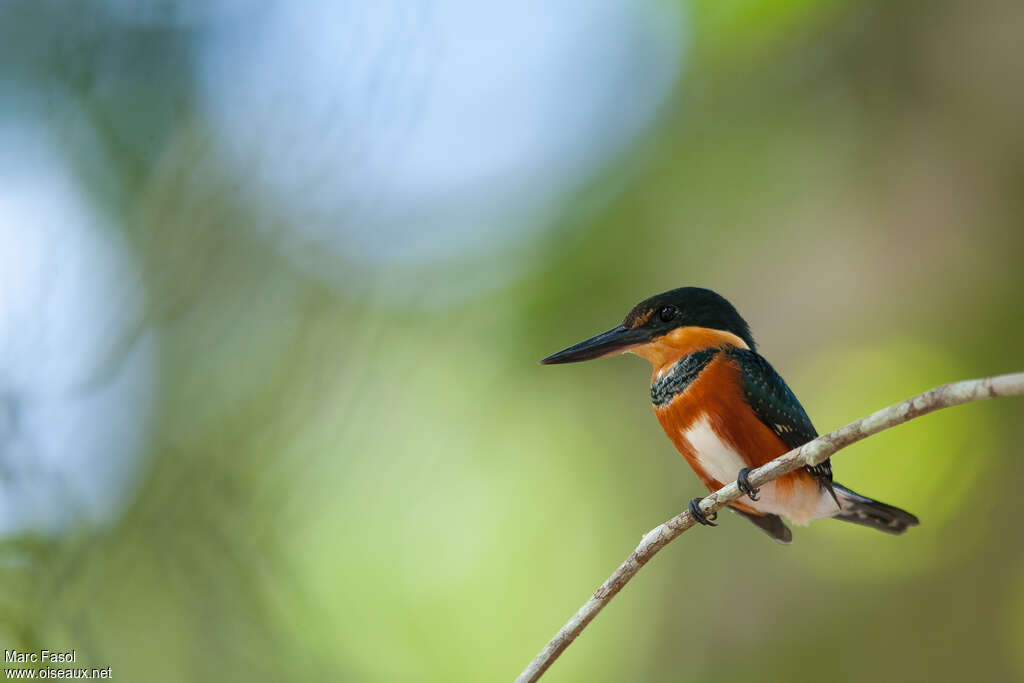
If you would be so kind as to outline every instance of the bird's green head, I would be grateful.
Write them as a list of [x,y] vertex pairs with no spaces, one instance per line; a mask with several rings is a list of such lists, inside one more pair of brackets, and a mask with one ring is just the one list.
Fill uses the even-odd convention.
[[652,296],[637,304],[616,327],[571,346],[541,360],[540,364],[555,364],[583,361],[626,352],[632,352],[647,358],[657,365],[705,346],[729,344],[755,350],[755,344],[748,325],[729,301],[712,290],[695,287],[683,287]]

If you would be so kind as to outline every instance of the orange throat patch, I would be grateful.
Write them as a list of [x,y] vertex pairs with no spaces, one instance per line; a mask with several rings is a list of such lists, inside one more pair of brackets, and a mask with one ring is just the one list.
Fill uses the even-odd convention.
[[696,327],[681,327],[673,330],[667,334],[656,338],[649,342],[631,347],[628,351],[646,359],[651,363],[654,376],[683,357],[700,350],[727,344],[747,350],[747,344],[739,337],[732,333],[710,328]]

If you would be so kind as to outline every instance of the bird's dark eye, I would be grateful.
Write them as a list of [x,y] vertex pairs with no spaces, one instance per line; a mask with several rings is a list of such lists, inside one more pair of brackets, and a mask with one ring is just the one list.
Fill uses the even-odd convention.
[[669,322],[677,316],[679,312],[677,308],[673,306],[667,306],[662,308],[659,314],[660,318],[663,322]]

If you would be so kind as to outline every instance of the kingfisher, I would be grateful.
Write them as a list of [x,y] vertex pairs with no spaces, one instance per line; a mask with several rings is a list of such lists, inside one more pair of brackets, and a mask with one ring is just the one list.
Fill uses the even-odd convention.
[[[748,324],[729,301],[712,290],[696,287],[684,287],[658,294],[638,303],[618,326],[540,360],[545,365],[584,361],[628,352],[643,357],[652,364],[651,399],[657,419],[673,444],[706,487],[713,492],[734,479],[744,496],[728,506],[780,543],[791,543],[793,534],[782,518],[802,526],[815,519],[830,518],[862,525],[897,535],[920,523],[916,516],[901,509],[861,495],[834,481],[830,460],[794,471],[756,489],[748,482],[749,471],[818,437],[812,422],[791,389],[757,349]],[[691,499],[688,510],[699,523],[716,527],[715,516],[706,516],[699,507],[700,497]]]

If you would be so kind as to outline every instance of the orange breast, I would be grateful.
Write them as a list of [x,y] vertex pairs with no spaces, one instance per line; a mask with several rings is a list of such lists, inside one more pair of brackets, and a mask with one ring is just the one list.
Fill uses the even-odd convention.
[[[710,474],[702,464],[695,447],[685,435],[699,420],[704,420],[718,438],[739,455],[746,466],[757,467],[788,451],[788,447],[760,420],[744,400],[737,367],[720,354],[713,359],[692,384],[666,404],[655,407],[655,413],[666,434],[709,490],[716,490],[729,481],[720,481]],[[776,480],[775,495],[782,499],[789,497],[798,486],[817,486],[810,474],[802,469]],[[733,506],[748,512],[758,512],[739,500]],[[668,364],[661,370],[668,372],[672,364]]]

